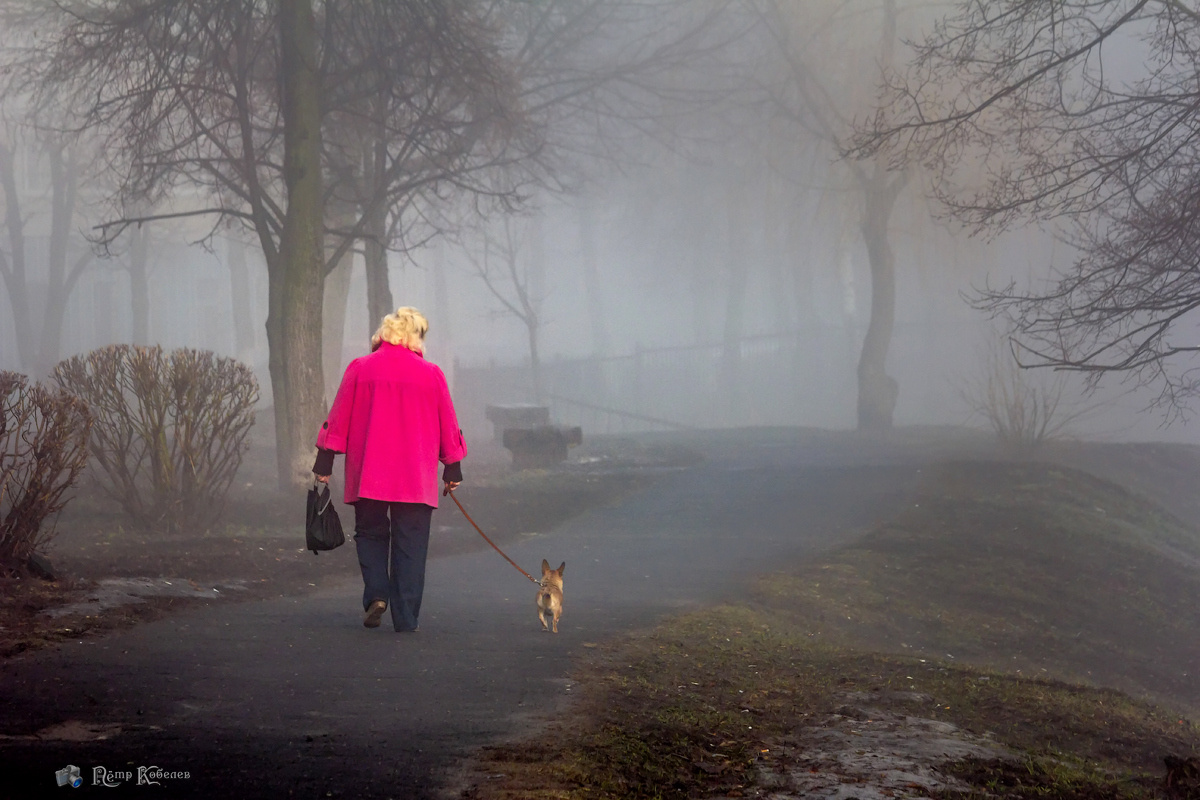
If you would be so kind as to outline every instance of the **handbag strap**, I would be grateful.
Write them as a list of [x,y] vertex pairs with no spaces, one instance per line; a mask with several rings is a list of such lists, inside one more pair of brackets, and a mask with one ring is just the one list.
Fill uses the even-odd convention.
[[329,490],[328,482],[322,482],[317,480],[314,475],[313,485],[313,489],[317,491],[320,497],[320,491],[324,491],[324,497],[325,501],[323,506],[318,511],[318,515],[323,515],[332,503],[332,494]]

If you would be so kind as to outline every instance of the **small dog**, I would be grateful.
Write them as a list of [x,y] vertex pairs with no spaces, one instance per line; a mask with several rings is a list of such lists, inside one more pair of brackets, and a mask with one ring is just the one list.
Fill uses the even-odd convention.
[[557,570],[552,570],[544,558],[542,564],[542,576],[539,589],[536,598],[538,617],[544,631],[551,629],[547,624],[547,616],[552,617],[552,629],[553,633],[558,633],[558,623],[562,612],[563,600],[563,573],[565,569],[564,561]]

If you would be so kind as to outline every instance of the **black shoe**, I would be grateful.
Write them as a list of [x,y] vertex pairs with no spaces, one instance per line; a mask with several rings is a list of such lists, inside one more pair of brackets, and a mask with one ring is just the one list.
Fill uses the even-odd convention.
[[372,628],[380,627],[381,618],[387,607],[387,603],[382,600],[373,600],[364,614],[363,627]]

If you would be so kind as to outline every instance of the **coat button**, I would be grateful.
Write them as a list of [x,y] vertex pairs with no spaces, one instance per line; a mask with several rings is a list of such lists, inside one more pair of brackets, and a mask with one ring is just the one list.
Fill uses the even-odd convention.
[[323,423],[323,429],[327,429],[328,427],[328,422],[324,422],[326,423]]

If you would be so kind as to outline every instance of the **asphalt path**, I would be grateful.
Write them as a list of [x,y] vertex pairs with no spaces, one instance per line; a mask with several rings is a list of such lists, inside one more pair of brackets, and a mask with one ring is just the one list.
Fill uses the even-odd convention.
[[[252,602],[206,604],[130,630],[18,656],[0,666],[0,798],[63,797],[54,772],[68,764],[80,767],[83,784],[77,791],[108,796],[422,798],[444,796],[464,758],[482,744],[537,731],[537,720],[570,696],[572,662],[585,648],[685,609],[738,597],[750,577],[847,542],[909,501],[921,466],[904,454],[830,447],[826,438],[785,431],[743,431],[693,437],[706,458],[700,465],[677,471],[648,471],[646,488],[505,548],[530,573],[546,558],[555,566],[565,560],[565,608],[558,636],[543,633],[536,619],[535,587],[491,550],[430,560],[419,633],[395,634],[386,615],[379,630],[362,628],[357,575],[310,595]],[[138,784],[139,766],[174,773],[156,785]],[[445,501],[433,524],[459,511]],[[116,788],[95,785],[101,767]]]

